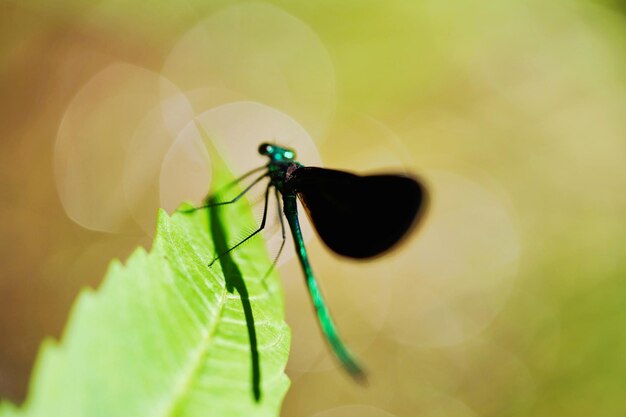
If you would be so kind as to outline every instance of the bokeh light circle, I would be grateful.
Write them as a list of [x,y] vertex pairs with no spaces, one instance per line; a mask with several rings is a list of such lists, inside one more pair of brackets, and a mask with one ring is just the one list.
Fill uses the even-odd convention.
[[117,63],[106,67],[85,84],[70,102],[59,127],[54,155],[56,184],[61,202],[68,216],[83,227],[94,230],[119,233],[141,233],[138,222],[143,225],[146,216],[154,219],[159,200],[150,197],[146,205],[138,204],[146,197],[144,189],[158,179],[159,157],[164,147],[156,143],[171,141],[173,131],[182,124],[181,120],[190,117],[190,108],[178,89],[170,82],[161,76],[145,69],[129,64]]
[[[224,104],[237,94],[242,99],[258,101],[292,115],[316,138],[323,137],[335,109],[335,78],[333,64],[319,37],[301,20],[279,8],[268,4],[256,3],[229,6],[209,16],[184,34],[176,44],[163,65],[162,74],[186,91],[214,90],[209,96],[194,96],[194,105],[198,113],[205,112],[207,100],[216,104]],[[217,89],[221,94],[214,94]],[[220,96],[222,101],[216,103]]]
[[419,233],[402,252],[405,268],[394,280],[394,298],[386,327],[390,337],[402,343],[424,347],[447,346],[460,343],[476,335],[492,321],[505,303],[517,272],[520,250],[520,243],[514,216],[503,199],[480,184],[457,174],[444,171],[427,171],[425,175],[431,195],[430,207]]
[[396,415],[374,406],[362,404],[352,404],[348,405],[343,405],[315,413],[312,417],[396,417]]
[[[315,144],[305,129],[291,117],[271,107],[257,102],[244,101],[221,105],[200,114],[182,130],[162,167],[161,182],[163,188],[169,174],[165,174],[165,170],[174,170],[171,160],[174,154],[182,156],[179,162],[181,169],[185,167],[184,153],[191,155],[204,140],[209,139],[236,178],[267,163],[267,158],[258,154],[258,144],[268,141],[296,149],[298,160],[306,165],[321,166],[321,160]],[[270,255],[276,255],[282,239],[277,218],[278,213],[273,197],[269,209],[265,235]],[[261,183],[246,194],[246,198],[253,206],[255,217],[260,220],[263,209],[261,202],[265,187]],[[201,170],[208,155],[196,153],[189,164],[196,167],[190,175],[202,176]],[[209,178],[205,177],[200,181],[195,183],[193,193],[197,196],[219,191],[205,188]],[[283,253],[278,260],[279,265],[288,261],[294,255],[291,239],[287,238]],[[302,226],[304,236],[309,238],[313,235],[308,223],[303,221]],[[171,197],[164,197],[162,187],[162,201],[171,207]],[[250,179],[242,184],[250,184]]]

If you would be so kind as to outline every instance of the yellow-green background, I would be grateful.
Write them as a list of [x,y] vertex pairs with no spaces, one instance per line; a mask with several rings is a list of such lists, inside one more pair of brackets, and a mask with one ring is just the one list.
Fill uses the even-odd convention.
[[[298,1],[268,2],[310,27],[326,50],[334,72],[333,109],[321,137],[314,137],[325,165],[346,169],[401,165],[420,174],[430,185],[434,202],[422,230],[392,256],[363,266],[334,258],[314,238],[308,246],[338,321],[372,375],[369,387],[355,385],[322,356],[318,365],[306,361],[308,343],[321,345],[302,287],[299,269],[293,260],[279,268],[286,286],[287,318],[294,334],[290,372],[293,382],[283,407],[283,416],[618,416],[626,414],[626,64],[626,7],[619,2],[565,1]],[[138,244],[149,245],[150,239],[140,233],[120,235],[89,231],[72,222],[63,211],[54,180],[53,151],[59,124],[71,99],[92,76],[112,62],[124,61],[158,73],[178,37],[215,11],[245,1],[119,1],[111,2],[4,0],[0,4],[0,266],[0,396],[21,402],[39,343],[47,335],[59,336],[72,302],[81,286],[98,284],[111,257],[124,258]],[[291,87],[307,92],[306,84]],[[362,324],[373,317],[376,325]]]

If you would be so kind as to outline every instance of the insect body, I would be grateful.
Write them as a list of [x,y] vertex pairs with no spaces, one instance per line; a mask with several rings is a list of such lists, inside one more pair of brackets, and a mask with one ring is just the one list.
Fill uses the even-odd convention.
[[[259,148],[259,153],[269,158],[269,163],[240,177],[239,181],[259,171],[266,171],[231,201],[203,206],[202,208],[235,202],[261,180],[269,178],[265,194],[265,207],[262,220],[258,229],[226,252],[231,251],[261,231],[265,226],[270,190],[274,188],[277,202],[288,222],[309,292],[322,330],[334,353],[345,369],[357,380],[365,378],[363,370],[342,342],[314,275],[304,243],[298,217],[297,198],[301,202],[320,237],[331,250],[342,256],[361,259],[375,257],[389,250],[404,237],[422,216],[426,204],[426,193],[424,187],[416,180],[406,175],[377,175],[361,176],[342,171],[303,166],[295,160],[296,155],[293,150],[264,142]],[[283,240],[279,254],[285,242],[285,230],[283,220],[279,214]],[[224,254],[220,254],[212,263]]]

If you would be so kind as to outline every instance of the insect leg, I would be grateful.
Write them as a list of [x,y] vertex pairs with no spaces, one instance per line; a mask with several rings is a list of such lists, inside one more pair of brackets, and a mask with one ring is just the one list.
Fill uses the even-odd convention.
[[236,184],[255,173],[268,168],[268,165],[264,165],[251,170],[239,177],[234,180],[227,185],[226,188],[229,188]]
[[[187,209],[176,210],[179,212],[186,213],[190,213],[199,210],[217,206],[230,204],[236,202],[261,180],[269,175],[268,173],[264,173],[263,175],[257,178],[240,193],[236,197],[229,201],[224,202],[210,203],[198,207],[194,207]],[[261,167],[249,172],[243,176],[234,181],[230,186],[240,181],[251,174],[266,167]]]
[[282,240],[278,252],[273,261],[272,264],[267,272],[264,277],[263,280],[272,272],[275,267],[284,247],[286,240],[286,235],[280,198],[279,191],[275,187],[275,192],[277,207],[277,215],[280,223],[282,236]]
[[277,202],[277,206],[278,216],[280,223],[281,227],[282,239],[281,245],[274,261],[273,265],[274,267],[278,259],[281,254],[285,244],[286,239],[286,235],[283,217],[282,209],[281,205],[279,192],[278,189],[275,189],[275,194]]
[[[211,261],[208,265],[209,267],[213,265],[213,263],[219,259],[219,258],[235,249],[241,245],[260,232],[265,227],[267,215],[268,204],[269,194],[271,186],[271,182],[266,189],[265,195],[264,210],[262,220],[259,228],[252,233],[241,241],[226,251],[220,254]],[[255,183],[259,181],[257,180]],[[248,190],[246,189],[244,192]]]

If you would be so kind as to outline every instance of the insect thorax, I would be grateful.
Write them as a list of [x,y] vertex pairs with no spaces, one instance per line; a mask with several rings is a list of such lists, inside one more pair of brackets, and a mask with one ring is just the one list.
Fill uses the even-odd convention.
[[284,162],[272,162],[269,166],[269,173],[272,184],[282,193],[284,192],[286,182],[288,182],[292,175],[294,171],[303,166],[297,162],[293,161]]

